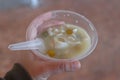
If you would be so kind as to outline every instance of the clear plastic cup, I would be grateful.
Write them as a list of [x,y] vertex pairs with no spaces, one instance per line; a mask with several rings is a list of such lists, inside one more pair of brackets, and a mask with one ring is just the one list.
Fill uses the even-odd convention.
[[34,19],[30,25],[29,26],[26,33],[26,37],[27,41],[36,39],[39,33],[40,34],[46,27],[50,27],[50,25],[54,25],[59,24],[67,23],[82,27],[87,32],[91,39],[91,45],[87,51],[85,51],[85,53],[80,54],[80,55],[73,58],[67,59],[58,59],[46,56],[41,53],[40,52],[38,49],[32,49],[33,53],[37,56],[45,60],[56,61],[71,61],[80,60],[84,58],[90,54],[92,53],[92,52],[95,48],[97,44],[98,38],[98,36],[95,28],[91,22],[85,17],[82,15],[75,12],[64,10],[53,10],[55,11],[51,11],[43,14]]

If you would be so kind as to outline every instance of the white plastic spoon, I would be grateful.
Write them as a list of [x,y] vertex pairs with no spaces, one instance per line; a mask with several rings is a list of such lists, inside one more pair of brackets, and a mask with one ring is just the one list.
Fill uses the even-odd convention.
[[44,42],[42,39],[38,38],[37,39],[29,41],[17,43],[9,45],[8,48],[11,50],[26,50],[39,49],[43,51],[44,49],[45,51],[45,47]]

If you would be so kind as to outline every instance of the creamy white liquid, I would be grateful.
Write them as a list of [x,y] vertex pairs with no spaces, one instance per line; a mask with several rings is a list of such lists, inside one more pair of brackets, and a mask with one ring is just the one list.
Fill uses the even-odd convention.
[[63,25],[52,26],[44,30],[44,31],[38,36],[44,40],[44,43],[46,48],[43,54],[47,56],[59,59],[65,59],[72,58],[84,53],[89,49],[91,45],[91,41],[90,37],[86,31],[82,28],[74,25],[68,24],[61,24]]

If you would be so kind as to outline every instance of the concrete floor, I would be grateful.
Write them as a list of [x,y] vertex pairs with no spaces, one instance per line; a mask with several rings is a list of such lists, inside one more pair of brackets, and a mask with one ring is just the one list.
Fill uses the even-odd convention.
[[[34,7],[22,5],[23,6],[18,6],[15,8],[9,8],[0,10],[0,77],[10,69],[17,58],[20,58],[21,54],[28,54],[32,52],[28,51],[11,51],[7,48],[10,43],[20,42],[25,40],[25,36],[26,30],[27,27],[34,18],[40,14],[50,10],[63,9],[65,9],[75,11],[85,16],[90,20],[92,21],[97,30],[99,38],[99,41],[97,47],[91,55],[82,60],[81,61],[82,67],[79,71],[68,73],[64,73],[56,75],[52,77],[51,76],[51,80],[120,80],[120,32],[120,4],[119,6],[120,0],[60,0],[56,1],[52,0],[44,0],[49,2],[43,2],[40,6],[36,8],[34,5]],[[24,58],[26,57],[21,56]]]

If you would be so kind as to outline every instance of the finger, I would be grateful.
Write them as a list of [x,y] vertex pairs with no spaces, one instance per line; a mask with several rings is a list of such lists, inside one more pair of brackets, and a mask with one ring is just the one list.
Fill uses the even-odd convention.
[[81,66],[80,62],[79,61],[75,61],[73,62],[50,62],[42,63],[36,67],[38,69],[33,71],[32,70],[32,75],[35,76],[40,75],[47,72],[51,73],[51,74],[63,72],[72,71],[78,70]]

